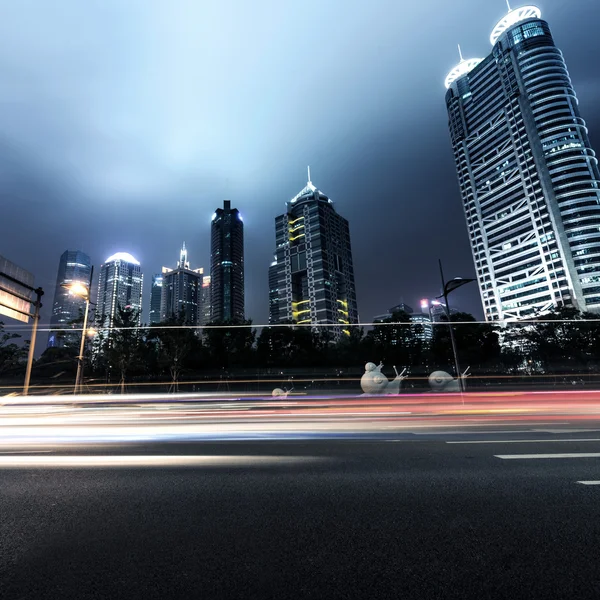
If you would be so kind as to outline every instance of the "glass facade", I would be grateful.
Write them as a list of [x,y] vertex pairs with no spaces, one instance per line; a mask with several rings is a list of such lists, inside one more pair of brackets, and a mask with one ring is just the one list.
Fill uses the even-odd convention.
[[138,312],[138,324],[141,324],[143,276],[140,263],[132,256],[126,253],[118,253],[108,258],[102,266],[101,264],[98,286],[98,297],[96,309],[96,322],[102,329],[111,329],[114,325],[114,320],[117,313],[117,307],[130,307]]
[[573,305],[581,310],[600,311],[600,203],[598,162],[589,142],[587,128],[579,112],[578,104],[561,51],[555,45],[549,27],[535,7],[525,7],[511,12],[494,29],[492,52],[463,75],[447,83],[446,103],[449,117],[449,126],[462,200],[486,320],[509,320],[532,317],[561,305]]
[[51,330],[48,339],[48,347],[69,347],[78,348],[81,337],[80,331],[70,333],[64,330],[79,327],[81,330],[81,325],[76,325],[72,322],[83,316],[85,308],[85,301],[82,297],[71,295],[66,287],[75,283],[79,283],[89,289],[91,273],[91,263],[89,255],[77,250],[67,250],[61,256],[58,269],[51,319]]
[[331,324],[333,333],[338,337],[343,332],[350,332],[346,325],[358,323],[358,315],[349,228],[348,221],[335,212],[332,201],[309,182],[306,187],[287,204],[288,211],[275,219],[276,247],[275,260],[269,268],[269,295],[270,323],[291,322],[302,324]]
[[157,324],[161,322],[161,301],[163,282],[163,276],[160,274],[155,274],[152,278],[152,282],[150,302],[149,321],[150,325]]
[[196,326],[200,324],[201,318],[201,305],[203,278],[203,268],[191,270],[188,260],[188,254],[184,244],[180,254],[180,259],[175,270],[162,267],[162,276],[163,280],[160,307],[160,321],[165,321],[172,318],[182,319],[185,324]]
[[243,321],[245,309],[244,304],[244,235],[243,222],[238,209],[232,209],[230,201],[224,201],[224,209],[217,209],[213,216],[211,228],[211,280],[210,284],[211,302],[211,321]]

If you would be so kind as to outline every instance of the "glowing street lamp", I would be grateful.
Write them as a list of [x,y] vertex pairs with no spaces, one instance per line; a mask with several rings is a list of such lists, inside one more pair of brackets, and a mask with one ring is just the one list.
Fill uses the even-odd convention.
[[[78,361],[76,379],[74,389],[74,395],[81,391],[82,384],[84,352],[86,335],[90,333],[87,329],[90,301],[90,297],[93,273],[93,265],[90,274],[89,286],[86,286],[80,282],[74,282],[71,284],[64,284],[63,287],[68,290],[71,295],[82,298],[85,302],[84,320],[82,330],[79,354],[77,358]],[[93,330],[93,336],[96,330]]]

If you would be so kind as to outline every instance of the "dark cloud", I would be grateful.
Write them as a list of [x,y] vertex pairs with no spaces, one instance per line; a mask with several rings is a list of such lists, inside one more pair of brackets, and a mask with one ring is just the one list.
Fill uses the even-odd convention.
[[[46,322],[60,253],[69,247],[88,251],[96,265],[118,249],[131,252],[141,260],[146,278],[146,305],[152,273],[175,263],[181,242],[185,239],[193,266],[208,266],[210,216],[226,197],[243,213],[246,229],[247,314],[258,323],[267,320],[267,269],[274,247],[273,219],[305,183],[305,166],[311,164],[314,183],[335,201],[337,210],[350,220],[361,318],[365,322],[402,299],[410,304],[439,292],[438,256],[443,258],[447,276],[474,274],[446,125],[443,78],[457,61],[457,41],[466,56],[485,56],[489,51],[489,32],[505,10],[504,0],[427,0],[415,3],[382,0],[306,1],[301,3],[221,1],[207,2],[146,0],[62,1],[24,0],[5,9],[0,28],[0,77],[4,108],[0,113],[1,253],[35,273],[37,283],[47,289]],[[545,0],[539,3],[567,60],[596,148],[600,143],[600,91],[596,66],[600,40],[594,29],[600,15],[598,0]],[[481,317],[480,297],[474,284],[455,292],[455,303]]]

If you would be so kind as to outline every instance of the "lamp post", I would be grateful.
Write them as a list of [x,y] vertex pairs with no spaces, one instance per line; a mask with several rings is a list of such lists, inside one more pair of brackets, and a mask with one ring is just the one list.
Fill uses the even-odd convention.
[[87,331],[87,327],[89,312],[89,308],[91,303],[90,298],[93,273],[93,265],[90,274],[90,278],[88,287],[78,282],[68,285],[63,286],[73,295],[82,298],[85,302],[85,307],[82,331],[78,360],[77,371],[74,389],[74,395],[81,391],[83,372],[83,366],[85,343]]
[[444,301],[445,310],[449,325],[450,336],[455,368],[460,391],[464,393],[464,384],[461,375],[455,338],[451,322],[450,311],[448,301],[448,295],[453,291],[465,284],[475,281],[473,278],[464,278],[458,277],[446,282],[444,277],[441,259],[439,259],[439,265],[443,294],[439,297],[443,297]]

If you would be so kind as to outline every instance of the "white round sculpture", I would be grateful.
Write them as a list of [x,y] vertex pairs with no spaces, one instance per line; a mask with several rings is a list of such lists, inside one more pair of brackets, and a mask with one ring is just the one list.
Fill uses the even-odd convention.
[[396,374],[395,379],[389,380],[381,371],[383,367],[382,362],[378,365],[369,361],[365,366],[365,372],[361,378],[361,387],[364,393],[370,395],[395,394],[399,393],[402,380],[404,377],[405,370],[399,375],[394,365],[394,370]]
[[458,380],[453,378],[450,374],[444,371],[435,371],[429,375],[428,381],[433,392],[459,392],[460,389]]

